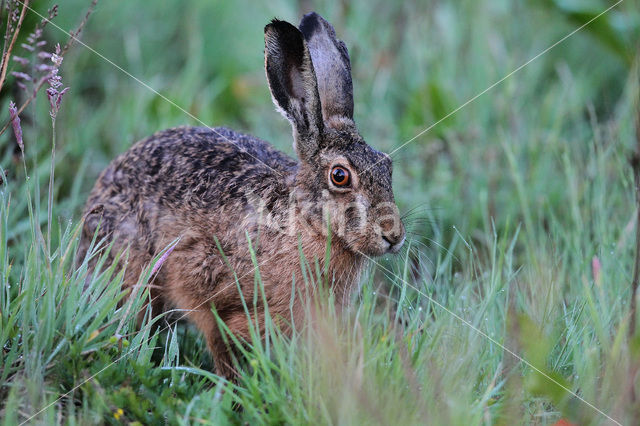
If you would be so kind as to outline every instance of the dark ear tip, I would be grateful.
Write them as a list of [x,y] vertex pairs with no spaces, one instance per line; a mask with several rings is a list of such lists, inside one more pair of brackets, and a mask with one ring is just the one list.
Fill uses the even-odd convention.
[[264,32],[265,34],[273,28],[275,28],[278,24],[281,21],[274,17],[264,28]]
[[264,33],[274,31],[274,32],[283,34],[285,33],[289,33],[293,30],[296,32],[300,31],[294,26],[286,21],[280,20],[274,17],[264,28]]
[[304,15],[300,23],[299,28],[301,32],[302,32],[306,39],[308,39],[315,33],[325,28],[329,35],[335,37],[335,31],[330,23],[327,21],[320,15],[315,12],[311,12]]
[[313,11],[311,11],[303,16],[302,21],[309,20],[316,20],[319,18],[323,19],[322,18],[317,12]]

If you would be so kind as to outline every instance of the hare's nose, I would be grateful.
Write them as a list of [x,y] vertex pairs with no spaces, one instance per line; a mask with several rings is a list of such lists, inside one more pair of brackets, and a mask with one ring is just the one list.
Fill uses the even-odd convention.
[[404,228],[402,227],[398,230],[390,230],[386,232],[382,231],[382,239],[389,244],[388,251],[396,253],[403,245],[405,239],[405,235]]

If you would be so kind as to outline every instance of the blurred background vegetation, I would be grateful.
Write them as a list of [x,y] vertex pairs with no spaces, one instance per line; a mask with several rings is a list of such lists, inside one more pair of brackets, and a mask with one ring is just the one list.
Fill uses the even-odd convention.
[[[427,330],[427,344],[414,361],[419,380],[435,380],[446,397],[434,390],[424,393],[436,409],[450,411],[440,421],[481,423],[516,418],[537,423],[550,423],[565,415],[579,421],[599,423],[606,419],[575,399],[564,399],[541,377],[524,373],[525,383],[494,373],[515,363],[503,351],[433,305],[425,293],[505,345],[533,359],[569,387],[616,418],[634,418],[623,395],[610,395],[627,376],[627,367],[633,358],[630,342],[619,343],[626,329],[633,259],[634,203],[633,180],[628,160],[636,145],[634,125],[638,106],[638,49],[640,41],[640,8],[637,0],[626,0],[394,153],[394,188],[401,211],[411,213],[407,219],[412,235],[407,254],[385,260],[364,284],[363,297],[382,290],[405,321],[410,342],[419,330]],[[355,119],[363,136],[373,147],[391,152],[615,3],[603,0],[338,1],[253,1],[167,0],[161,2],[101,1],[80,37],[95,52],[76,44],[65,57],[61,70],[64,85],[70,87],[58,116],[54,216],[60,220],[59,240],[67,223],[78,223],[85,199],[100,171],[116,156],[138,140],[164,128],[185,124],[229,127],[261,137],[293,156],[290,126],[273,108],[263,72],[263,26],[274,16],[297,24],[303,14],[314,9],[332,23],[351,54],[355,100]],[[24,179],[19,151],[11,132],[0,135],[0,162],[13,198],[5,232],[14,266],[26,261],[30,235]],[[46,200],[51,132],[47,98],[42,94],[22,116],[27,163]],[[87,0],[63,0],[54,23],[66,31],[76,27],[88,5]],[[0,118],[8,120],[8,101],[25,96],[10,79],[0,96]],[[49,24],[44,35],[50,46],[67,41],[67,35]],[[329,398],[327,419],[340,419],[337,402]],[[22,35],[26,35],[41,19],[29,12]],[[541,334],[533,348],[520,330]],[[44,14],[53,2],[35,1],[32,7]],[[374,376],[383,389],[389,379],[378,368]],[[15,282],[24,278],[18,266],[8,273]],[[403,417],[390,409],[388,419],[403,418],[410,422],[422,417]],[[137,80],[144,82],[171,100],[167,102]],[[516,405],[501,397],[510,390]],[[468,417],[457,412],[474,405]],[[406,279],[420,291],[407,290]],[[347,423],[369,418],[355,415]],[[414,408],[425,402],[414,396]],[[163,374],[146,369],[146,375]]]

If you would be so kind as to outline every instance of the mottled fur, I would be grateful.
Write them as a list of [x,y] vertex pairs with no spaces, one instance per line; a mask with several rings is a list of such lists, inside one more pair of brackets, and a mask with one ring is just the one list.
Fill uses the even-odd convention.
[[[159,252],[178,237],[179,242],[155,276],[151,290],[154,315],[175,308],[188,311],[188,316],[202,331],[220,374],[232,376],[229,348],[224,344],[211,309],[212,305],[230,330],[241,339],[249,339],[249,324],[232,272],[237,273],[243,297],[250,305],[254,298],[254,268],[246,236],[251,240],[257,256],[269,312],[284,328],[304,320],[305,302],[315,290],[305,287],[300,262],[300,246],[307,260],[325,263],[328,216],[332,232],[328,278],[337,301],[342,305],[358,279],[366,256],[399,250],[405,233],[393,200],[390,158],[367,145],[359,134],[352,119],[353,109],[349,57],[343,43],[335,39],[333,28],[317,14],[305,15],[301,24],[302,32],[287,22],[274,20],[265,29],[265,68],[275,104],[292,123],[298,161],[278,151],[265,141],[224,128],[215,129],[184,127],[165,130],[139,142],[114,160],[101,174],[87,202],[81,249],[85,254],[94,235],[114,243],[113,253],[129,249],[124,284],[134,286],[141,272]],[[332,187],[328,173],[336,163],[350,170],[353,181],[348,189]],[[264,324],[263,305],[259,305],[258,325]],[[359,207],[367,214],[364,223],[357,213]],[[292,278],[298,287],[292,296]],[[216,239],[227,258],[221,256]],[[339,48],[320,52],[331,45]]]

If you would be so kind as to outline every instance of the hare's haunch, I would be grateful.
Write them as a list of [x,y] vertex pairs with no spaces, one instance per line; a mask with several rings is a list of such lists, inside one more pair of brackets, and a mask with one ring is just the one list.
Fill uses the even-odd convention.
[[[275,19],[265,27],[265,69],[275,107],[291,122],[297,161],[257,138],[222,128],[213,129],[186,127],[165,130],[141,141],[113,161],[101,174],[91,193],[86,206],[81,248],[85,253],[97,232],[97,239],[113,243],[112,253],[128,250],[124,284],[128,287],[135,285],[143,268],[167,245],[180,239],[154,278],[151,287],[152,311],[155,315],[171,309],[183,309],[203,333],[220,375],[233,376],[230,354],[218,328],[212,308],[239,339],[250,339],[248,318],[242,302],[254,300],[254,268],[248,238],[255,250],[270,316],[282,319],[281,326],[302,321],[304,302],[315,289],[303,288],[300,249],[307,260],[325,265],[329,229],[332,237],[327,279],[338,303],[346,303],[350,289],[357,283],[365,258],[399,250],[406,234],[394,201],[391,183],[391,158],[366,144],[353,122],[353,94],[349,55],[344,43],[336,38],[334,28],[317,13],[305,15],[299,27]],[[264,308],[258,307],[258,324],[264,324]],[[234,270],[239,280],[242,299],[234,278]],[[292,295],[293,278],[298,286]]]

